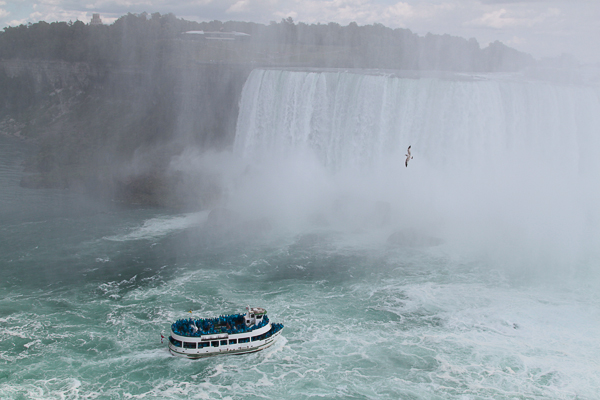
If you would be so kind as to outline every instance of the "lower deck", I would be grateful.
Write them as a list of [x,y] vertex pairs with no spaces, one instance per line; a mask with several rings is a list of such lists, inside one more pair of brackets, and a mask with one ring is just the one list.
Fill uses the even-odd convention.
[[185,342],[181,345],[174,344],[175,341],[170,335],[169,340],[169,350],[174,355],[191,358],[199,358],[221,354],[239,354],[255,352],[266,348],[272,345],[281,331],[279,330],[273,334],[263,338],[251,340],[255,338],[245,338],[235,339],[231,338],[204,342]]

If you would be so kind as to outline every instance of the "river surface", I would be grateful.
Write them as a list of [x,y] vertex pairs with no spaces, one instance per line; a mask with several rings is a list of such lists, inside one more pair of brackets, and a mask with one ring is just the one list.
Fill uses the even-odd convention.
[[[543,281],[456,256],[447,246],[390,246],[386,234],[377,231],[345,233],[321,228],[298,232],[272,232],[255,239],[216,239],[202,230],[208,213],[180,213],[142,207],[128,208],[103,204],[69,191],[19,188],[23,159],[34,150],[27,144],[0,136],[0,397],[4,399],[91,399],[144,398],[179,399],[328,398],[351,399],[596,399],[600,394],[599,356],[600,306],[597,284],[573,276],[565,282]],[[190,316],[201,317],[242,312],[246,305],[266,307],[272,320],[286,324],[282,336],[271,349],[248,355],[215,357],[192,361],[171,356],[159,335],[168,333],[171,321]]]

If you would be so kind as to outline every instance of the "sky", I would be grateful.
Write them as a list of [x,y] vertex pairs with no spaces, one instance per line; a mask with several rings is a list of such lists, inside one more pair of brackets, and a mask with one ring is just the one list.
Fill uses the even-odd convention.
[[128,13],[173,13],[179,18],[195,21],[251,21],[266,24],[290,17],[295,21],[309,24],[335,22],[344,25],[355,22],[359,25],[379,23],[391,28],[406,28],[420,35],[428,33],[445,34],[476,39],[482,48],[497,40],[509,46],[528,53],[538,59],[570,54],[583,64],[600,63],[600,0],[339,0],[90,0],[0,0],[0,27],[13,26],[41,21],[51,22],[80,20],[89,23],[93,13],[99,13],[104,23],[110,24],[119,17]]

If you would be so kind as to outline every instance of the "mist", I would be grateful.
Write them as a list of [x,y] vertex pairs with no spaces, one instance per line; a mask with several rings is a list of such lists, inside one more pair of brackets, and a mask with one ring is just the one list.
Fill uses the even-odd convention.
[[[337,232],[392,246],[429,246],[442,248],[449,257],[484,260],[489,265],[518,273],[542,275],[580,276],[589,272],[590,261],[598,259],[600,189],[594,184],[600,175],[599,149],[600,107],[597,91],[592,87],[530,80],[518,74],[501,77],[489,75],[455,76],[450,78],[412,77],[373,71],[254,70],[243,88],[233,150],[222,153],[185,152],[171,162],[171,168],[208,171],[223,190],[218,206],[234,211],[241,219],[267,218],[276,232]],[[406,148],[411,144],[413,157],[405,168]]]
[[[110,26],[58,23],[7,28],[0,38],[3,55],[4,131],[39,144],[39,153],[29,159],[20,185],[31,188],[66,188],[82,190],[111,203],[163,207],[185,212],[221,210],[208,226],[231,225],[233,221],[261,221],[259,229],[275,232],[304,232],[316,230],[362,235],[364,239],[391,246],[434,244],[452,254],[482,257],[493,263],[541,270],[555,264],[567,270],[594,258],[598,229],[597,192],[593,183],[598,177],[598,105],[597,72],[579,68],[576,60],[568,56],[538,61],[497,41],[481,49],[476,40],[442,35],[417,35],[406,29],[391,29],[380,25],[298,24],[289,18],[267,25],[245,22],[190,22],[168,15],[142,13],[125,15]],[[245,33],[232,40],[213,40],[203,32]],[[406,148],[411,145],[414,158],[404,167]],[[64,32],[71,32],[68,41],[57,47]],[[253,236],[251,227],[241,236]]]

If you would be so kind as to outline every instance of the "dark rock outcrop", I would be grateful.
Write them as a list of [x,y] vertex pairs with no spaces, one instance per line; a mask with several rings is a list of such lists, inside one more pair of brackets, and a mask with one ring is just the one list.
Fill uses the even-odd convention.
[[27,173],[20,185],[30,188],[91,188],[100,195],[121,202],[191,209],[214,206],[220,195],[220,188],[200,171],[189,176],[168,170],[170,160],[190,146],[207,149],[224,149],[231,145],[235,133],[240,93],[251,67],[236,65],[188,65],[184,68],[169,63],[153,70],[130,67],[97,67],[82,63],[35,60],[2,60],[0,64],[0,76],[15,93],[22,89],[28,93],[27,102],[4,92],[5,107],[0,108],[0,124],[4,133],[35,141],[39,144],[39,153],[28,161]]

